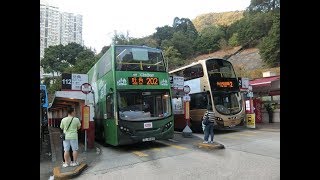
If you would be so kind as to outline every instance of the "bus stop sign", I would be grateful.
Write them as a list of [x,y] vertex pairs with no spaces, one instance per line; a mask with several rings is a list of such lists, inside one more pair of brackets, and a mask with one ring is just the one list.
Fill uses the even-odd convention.
[[191,89],[190,88],[188,85],[186,85],[183,87],[183,91],[187,94],[189,93]]
[[81,85],[81,91],[85,94],[89,94],[92,90],[92,88],[90,84],[89,83],[85,83]]

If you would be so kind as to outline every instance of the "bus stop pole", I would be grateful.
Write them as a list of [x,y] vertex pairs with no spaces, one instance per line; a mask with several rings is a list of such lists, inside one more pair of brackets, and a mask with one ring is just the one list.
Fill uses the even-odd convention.
[[87,150],[87,130],[85,130],[85,153]]
[[[87,129],[85,129],[85,153],[87,150]],[[88,104],[87,99],[87,95],[86,93],[85,105],[87,105]]]

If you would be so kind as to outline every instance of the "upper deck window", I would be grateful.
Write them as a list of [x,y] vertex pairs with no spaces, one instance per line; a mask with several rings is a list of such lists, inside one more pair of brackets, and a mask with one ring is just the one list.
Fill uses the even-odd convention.
[[220,59],[211,59],[206,61],[206,64],[209,77],[226,78],[236,78],[236,76],[233,69],[232,64],[228,61],[227,61]]
[[116,70],[121,71],[165,71],[165,67],[163,58],[161,50],[146,47],[124,46],[116,46],[116,55],[115,53],[116,59]]
[[185,81],[186,81],[198,78],[203,77],[204,73],[203,75],[203,69],[201,64],[197,64],[197,65],[192,66],[181,70],[173,73],[172,74],[176,76],[183,76]]

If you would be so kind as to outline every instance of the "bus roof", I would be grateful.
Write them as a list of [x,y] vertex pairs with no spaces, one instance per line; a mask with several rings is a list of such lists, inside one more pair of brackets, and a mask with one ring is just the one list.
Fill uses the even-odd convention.
[[117,47],[121,46],[119,47],[139,47],[152,49],[161,51],[161,49],[151,47],[144,45],[112,45],[116,47]]
[[208,60],[219,59],[219,60],[223,60],[228,61],[222,58],[208,58],[206,59],[199,60],[195,62],[192,62],[191,64],[183,66],[174,70],[170,71],[169,74],[172,73],[179,71],[186,68],[191,67],[195,65],[199,64]]

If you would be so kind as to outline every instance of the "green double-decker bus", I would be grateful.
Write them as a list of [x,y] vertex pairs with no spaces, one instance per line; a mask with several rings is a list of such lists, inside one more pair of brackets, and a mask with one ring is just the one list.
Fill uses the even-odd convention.
[[94,96],[95,108],[95,135],[97,139],[113,146],[156,140],[173,138],[174,131],[170,89],[169,75],[166,71],[163,55],[161,50],[144,46],[118,45],[111,45],[107,51],[88,72],[89,82],[92,86]]

